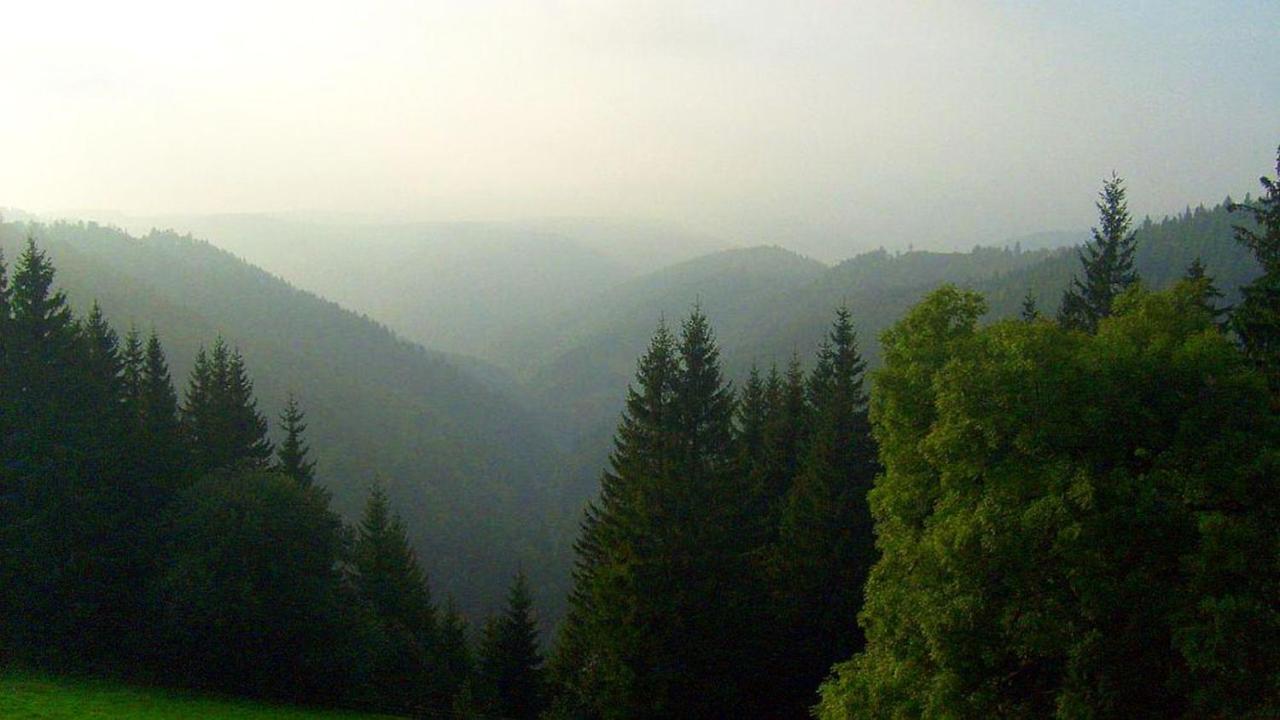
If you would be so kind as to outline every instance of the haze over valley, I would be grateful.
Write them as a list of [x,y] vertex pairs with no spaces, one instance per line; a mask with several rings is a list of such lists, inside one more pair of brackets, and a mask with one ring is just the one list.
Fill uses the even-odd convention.
[[1241,717],[1280,717],[1280,82],[1280,5],[1252,0],[1236,3],[637,2],[541,1],[98,3],[57,1],[6,8],[0,53],[7,112],[0,113],[0,716],[425,717],[540,720]]

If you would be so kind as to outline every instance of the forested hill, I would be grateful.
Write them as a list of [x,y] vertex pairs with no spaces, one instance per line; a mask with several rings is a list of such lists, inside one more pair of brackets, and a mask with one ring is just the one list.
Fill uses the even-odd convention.
[[[849,308],[866,357],[873,366],[880,362],[879,335],[934,288],[948,282],[983,292],[992,308],[984,322],[1016,315],[1029,289],[1034,290],[1040,311],[1051,316],[1080,263],[1075,248],[1035,249],[977,247],[967,253],[873,251],[828,268],[777,247],[720,252],[638,278],[589,301],[559,326],[526,329],[521,336],[522,358],[547,358],[525,375],[531,392],[547,407],[565,415],[559,426],[578,435],[570,442],[575,451],[571,476],[580,501],[592,495],[609,447],[608,431],[621,408],[624,388],[634,370],[634,359],[661,316],[679,317],[696,301],[714,322],[729,377],[742,379],[751,365],[786,364],[794,354],[807,359],[826,331],[831,309],[844,302]],[[1210,209],[1200,207],[1158,222],[1145,221],[1136,228],[1136,268],[1144,283],[1160,289],[1182,276],[1193,259],[1200,258],[1229,303],[1238,298],[1238,288],[1260,273],[1255,259],[1233,239],[1232,225],[1246,220],[1220,204]]]
[[111,322],[123,332],[133,323],[144,333],[154,327],[167,349],[180,394],[199,346],[220,334],[243,352],[265,415],[274,421],[288,391],[296,392],[307,412],[310,440],[319,464],[319,481],[332,490],[336,507],[350,518],[365,499],[370,481],[380,476],[406,523],[437,591],[454,593],[463,609],[476,613],[500,603],[512,572],[522,563],[545,594],[556,596],[562,589],[546,587],[546,571],[559,563],[551,557],[543,521],[553,513],[546,484],[556,463],[552,446],[541,434],[540,424],[509,398],[462,371],[441,356],[401,340],[379,324],[286,283],[202,241],[161,232],[138,238],[98,224],[37,225],[0,223],[0,244],[7,259],[17,258],[20,244],[30,234],[46,249],[58,270],[56,280],[80,311],[96,299]]

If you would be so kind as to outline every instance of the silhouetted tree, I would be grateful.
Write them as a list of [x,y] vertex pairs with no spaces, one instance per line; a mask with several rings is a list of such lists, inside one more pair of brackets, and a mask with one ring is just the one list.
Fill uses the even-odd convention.
[[1097,203],[1101,225],[1092,229],[1093,240],[1079,253],[1084,276],[1073,279],[1071,287],[1065,292],[1059,311],[1059,321],[1065,326],[1092,332],[1100,319],[1110,315],[1114,298],[1138,280],[1132,265],[1136,244],[1125,197],[1126,192],[1122,180],[1114,174],[1105,182]]

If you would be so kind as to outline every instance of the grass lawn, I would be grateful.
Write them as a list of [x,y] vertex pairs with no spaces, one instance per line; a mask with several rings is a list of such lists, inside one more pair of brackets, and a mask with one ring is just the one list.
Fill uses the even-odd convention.
[[0,675],[0,718],[7,720],[40,720],[128,718],[165,719],[207,718],[211,720],[368,720],[387,717],[356,713],[302,709],[233,699],[205,697],[174,691],[132,687],[105,681],[43,677],[18,673]]

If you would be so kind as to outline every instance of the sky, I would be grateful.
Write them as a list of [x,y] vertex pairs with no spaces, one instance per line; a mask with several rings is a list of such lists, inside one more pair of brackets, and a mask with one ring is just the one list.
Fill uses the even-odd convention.
[[1134,213],[1160,215],[1257,188],[1257,176],[1273,171],[1280,128],[1280,3],[1273,0],[1222,2],[874,2],[799,0],[591,2],[412,1],[18,2],[0,1],[0,205],[40,212],[106,210],[135,215],[244,212],[339,213],[403,220],[518,220],[523,218],[588,217],[658,220],[741,242],[773,242],[813,251],[875,246],[958,247],[1044,230],[1082,230],[1094,221],[1093,196],[1113,169],[1127,180]]

